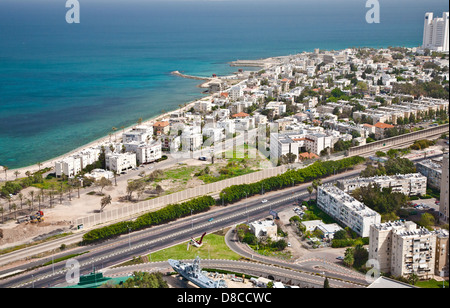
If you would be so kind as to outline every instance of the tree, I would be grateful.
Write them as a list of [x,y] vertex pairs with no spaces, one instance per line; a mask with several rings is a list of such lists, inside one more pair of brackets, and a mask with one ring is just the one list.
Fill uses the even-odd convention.
[[316,199],[317,201],[318,187],[322,185],[322,183],[321,179],[315,179],[314,181],[313,179],[312,185],[313,187],[316,191]]
[[131,278],[127,279],[122,285],[115,286],[118,288],[167,288],[169,287],[167,283],[163,278],[162,273],[158,272],[157,273],[139,272],[134,272]]
[[103,210],[107,205],[111,204],[112,200],[111,196],[110,195],[103,197],[101,200],[101,207],[100,212],[103,212]]
[[311,196],[314,189],[313,186],[309,186],[308,185],[307,190],[309,194],[309,200],[311,200]]
[[331,288],[329,282],[328,278],[326,277],[325,276],[324,284],[324,288]]
[[132,200],[132,194],[142,188],[145,187],[145,182],[137,180],[131,180],[133,181],[129,181],[127,185],[127,198],[128,200]]
[[435,223],[435,219],[433,215],[429,213],[423,213],[421,216],[420,220],[417,222],[419,225],[428,229],[432,229],[431,228]]
[[354,262],[354,254],[353,256],[354,249],[352,248],[347,248],[345,252],[345,253],[343,261],[346,266],[351,267],[353,266]]
[[103,189],[108,186],[112,186],[112,182],[108,179],[107,179],[104,177],[100,178],[102,179],[96,181],[95,184],[97,186],[101,188],[100,193],[101,195],[103,190]]

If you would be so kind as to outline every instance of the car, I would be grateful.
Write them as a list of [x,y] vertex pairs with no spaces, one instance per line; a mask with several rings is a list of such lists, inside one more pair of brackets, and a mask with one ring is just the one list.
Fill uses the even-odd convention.
[[344,260],[344,257],[343,256],[339,256],[335,259],[342,260]]
[[287,244],[288,247],[291,247],[291,243],[289,241]]
[[211,218],[207,221],[211,222],[215,219],[213,218]]
[[208,159],[205,157],[199,157],[198,159],[201,161],[205,161]]
[[267,203],[268,201],[269,200],[265,199],[260,202],[264,203]]

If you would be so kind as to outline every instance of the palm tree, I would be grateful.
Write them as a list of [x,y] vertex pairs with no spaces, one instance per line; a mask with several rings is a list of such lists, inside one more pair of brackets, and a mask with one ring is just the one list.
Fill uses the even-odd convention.
[[20,193],[19,192],[18,197],[20,200],[20,206],[22,210],[23,202],[22,204],[23,198],[24,197],[22,193]]
[[114,132],[115,141],[117,142],[116,134],[117,128],[116,127],[112,127],[112,129]]
[[7,182],[7,170],[10,169],[6,166],[3,166],[3,169],[5,173],[5,179]]
[[15,217],[14,219],[18,218],[17,217],[17,211],[16,213],[17,205],[14,203],[13,203],[10,208],[10,212],[12,210],[14,210],[14,217]]
[[14,174],[17,180],[19,174],[21,173],[17,170],[13,172],[15,173]]
[[33,205],[34,207],[34,191],[30,191],[29,194],[31,198],[32,207]]

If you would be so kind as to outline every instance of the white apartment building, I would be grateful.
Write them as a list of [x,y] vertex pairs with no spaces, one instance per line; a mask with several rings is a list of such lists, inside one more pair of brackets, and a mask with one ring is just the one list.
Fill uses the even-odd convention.
[[230,100],[237,101],[238,99],[244,95],[243,88],[243,87],[239,85],[235,85],[237,86],[234,86],[228,91],[229,97]]
[[61,161],[55,162],[55,169],[56,177],[61,177],[64,175],[70,177],[72,177],[79,173],[82,170],[81,165],[81,160],[82,159],[71,156],[71,157],[66,158]]
[[202,132],[202,135],[207,138],[207,142],[209,142],[209,144],[220,142],[224,139],[225,136],[223,132],[224,130],[221,128],[204,128]]
[[258,221],[250,223],[249,226],[252,233],[259,239],[262,237],[269,237],[273,239],[277,239],[277,226],[274,222],[273,220],[264,220],[262,221]]
[[303,130],[296,132],[276,133],[272,133],[270,137],[270,158],[275,161],[284,155],[291,153],[297,155],[297,162],[299,159],[299,153],[308,151],[320,156],[320,152],[328,147],[332,148],[334,144],[333,141],[333,137],[322,133]]
[[421,279],[426,279],[431,278],[434,273],[435,263],[436,241],[436,233],[430,231],[425,228],[419,227],[413,222],[409,221],[396,221],[383,223],[373,224],[370,229],[369,252],[369,259],[373,259],[378,261],[380,266],[379,270],[383,273],[389,273],[394,276],[407,276],[411,274],[415,274]]
[[198,125],[193,127],[188,127],[183,130],[183,132],[180,137],[181,137],[181,142],[183,152],[184,151],[194,151],[200,149],[203,143],[203,136],[201,133],[201,129]]
[[139,142],[139,143],[148,141],[153,135],[153,127],[146,126],[142,125],[134,127],[131,131],[130,131],[123,133],[123,137],[122,140],[124,144],[134,142]]
[[333,185],[323,185],[318,187],[317,197],[317,204],[322,210],[342,224],[350,228],[362,237],[369,237],[370,226],[373,224],[379,224],[381,221],[381,216],[376,212],[366,206],[365,205]]
[[125,144],[126,151],[129,152],[135,153],[136,155],[137,164],[142,164],[154,162],[162,157],[162,147],[161,142],[153,142],[149,144],[145,142],[137,142],[129,143]]
[[426,48],[437,51],[448,52],[449,50],[449,12],[444,12],[441,18],[433,18],[433,13],[427,12],[425,15],[424,27],[422,48]]
[[412,174],[401,174],[390,176],[380,176],[370,177],[366,178],[362,177],[341,180],[337,181],[337,186],[346,193],[350,193],[357,188],[364,187],[368,186],[372,184],[376,184],[380,186],[380,189],[385,188],[392,188],[392,192],[399,192],[409,196],[422,195],[426,195],[427,182],[427,178],[419,173],[414,173]]
[[75,158],[79,158],[80,159],[81,169],[83,169],[99,160],[100,150],[99,148],[91,148],[74,155]]
[[128,153],[110,153],[106,154],[106,168],[109,170],[114,171],[118,173],[120,173],[128,169],[135,168],[137,165],[136,153],[130,153],[126,152]]

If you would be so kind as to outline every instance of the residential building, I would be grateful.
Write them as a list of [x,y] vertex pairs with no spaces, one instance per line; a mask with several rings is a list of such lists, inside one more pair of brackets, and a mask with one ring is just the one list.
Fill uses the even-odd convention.
[[106,168],[111,171],[115,171],[116,173],[120,173],[128,169],[135,168],[137,164],[136,153],[108,153],[106,156]]
[[347,194],[335,186],[331,185],[322,185],[317,188],[317,204],[322,210],[342,224],[350,228],[362,237],[369,237],[370,226],[381,222],[381,216],[376,212],[366,206],[351,196]]
[[261,220],[259,221],[253,222],[249,224],[250,229],[253,234],[259,239],[262,237],[269,237],[273,239],[277,239],[277,226],[274,222],[273,220]]
[[370,177],[366,178],[362,177],[347,179],[337,181],[337,186],[342,190],[347,193],[351,193],[355,189],[373,184],[379,185],[381,189],[384,188],[392,188],[392,192],[399,192],[409,196],[424,195],[426,194],[427,182],[427,178],[419,173],[414,173],[412,174],[401,174],[390,176],[378,176]]
[[141,125],[141,126],[134,127],[132,130],[124,133],[123,134],[122,142],[125,144],[125,143],[138,142],[145,142],[149,140],[152,137],[153,133],[153,128],[151,127]]
[[148,163],[154,162],[162,157],[162,146],[161,142],[157,141],[157,142],[148,143],[144,142],[139,142],[141,143],[136,142],[130,143],[125,144],[126,151],[131,152],[136,154],[136,162],[138,165]]
[[442,229],[437,232],[436,239],[436,243],[435,266],[435,275],[442,277],[449,277],[449,233],[447,229]]
[[440,220],[449,223],[449,154],[447,153],[448,154],[444,154],[442,164],[441,180],[440,191],[440,203],[439,208],[440,216]]
[[425,15],[424,27],[423,36],[423,41],[422,48],[429,48],[427,49],[443,52],[449,52],[449,12],[444,12],[441,18],[433,18],[433,13],[427,12]]
[[385,138],[385,134],[386,130],[394,128],[394,126],[392,125],[380,122],[378,122],[374,125],[375,127],[375,138],[378,140]]
[[296,155],[298,162],[300,159],[299,154],[303,152],[309,152],[314,154],[320,156],[320,152],[328,147],[333,148],[333,137],[322,133],[304,130],[300,130],[296,132],[272,133],[270,137],[270,156],[273,161],[278,160],[282,156],[291,153]]
[[419,227],[412,221],[396,221],[383,223],[373,224],[370,229],[369,252],[369,259],[377,260],[379,263],[379,270],[383,273],[389,273],[394,276],[407,276],[415,273],[421,279],[429,279],[434,275],[436,243],[436,234],[430,231],[425,228]]
[[164,135],[168,134],[170,129],[170,125],[169,121],[158,121],[153,124],[153,128],[155,136],[156,135]]
[[71,156],[55,163],[55,171],[56,177],[60,177],[65,176],[72,177],[79,173],[82,170],[81,165],[81,160],[82,159]]
[[434,189],[441,190],[441,184],[443,165],[443,159],[430,159],[426,160],[416,163],[416,170],[422,174],[427,177],[427,183],[429,187]]

